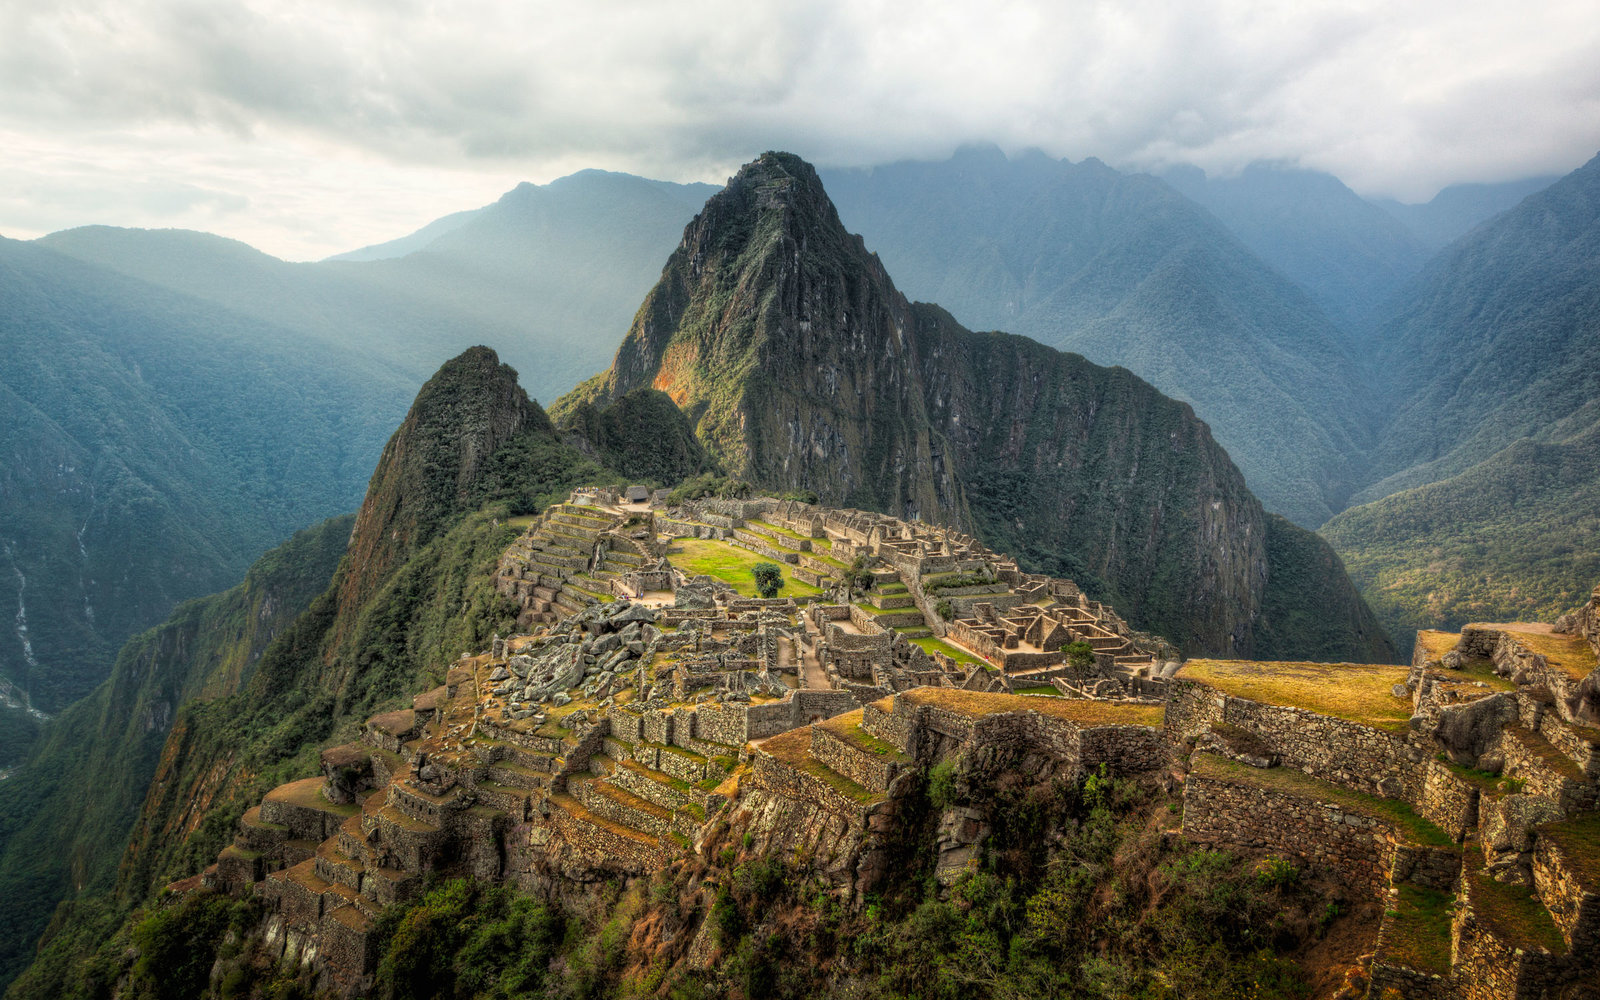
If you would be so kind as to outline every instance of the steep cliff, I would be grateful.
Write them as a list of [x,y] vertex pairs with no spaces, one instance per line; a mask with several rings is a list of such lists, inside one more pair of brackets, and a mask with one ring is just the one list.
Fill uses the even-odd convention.
[[[744,167],[690,224],[607,371],[583,384],[551,409],[560,421],[586,404],[606,403],[645,386],[663,391],[685,412],[706,448],[733,472],[769,489],[813,489],[826,501],[964,527],[1042,571],[1073,576],[1142,627],[1168,635],[1187,650],[1249,655],[1265,640],[1263,607],[1299,612],[1300,581],[1272,579],[1274,541],[1326,551],[1322,542],[1287,525],[1274,533],[1239,472],[1192,411],[1121,368],[1106,369],[1017,336],[968,332],[938,307],[908,302],[858,236],[846,233],[813,168],[790,154],[770,153]],[[1392,648],[1328,552],[1336,611],[1299,654],[1364,660],[1391,657]]]
[[80,893],[104,893],[113,886],[123,845],[140,807],[178,707],[188,700],[220,697],[237,691],[252,674],[266,646],[296,619],[327,585],[348,538],[352,518],[345,516],[305,530],[261,558],[238,587],[181,605],[165,623],[133,638],[123,649],[108,681],[60,715],[30,759],[0,788],[0,895],[8,901],[0,916],[0,983],[7,983],[31,957],[32,948],[58,901]]

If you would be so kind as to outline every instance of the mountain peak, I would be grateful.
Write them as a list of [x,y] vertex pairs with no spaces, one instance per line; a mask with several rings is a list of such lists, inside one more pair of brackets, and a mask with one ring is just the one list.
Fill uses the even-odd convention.
[[475,345],[444,364],[421,388],[403,423],[387,443],[370,482],[351,537],[349,575],[342,585],[341,607],[358,608],[387,571],[428,540],[472,499],[474,483],[488,458],[505,442],[523,431],[544,429],[554,433],[545,414],[518,384],[516,370],[500,362],[495,350]]

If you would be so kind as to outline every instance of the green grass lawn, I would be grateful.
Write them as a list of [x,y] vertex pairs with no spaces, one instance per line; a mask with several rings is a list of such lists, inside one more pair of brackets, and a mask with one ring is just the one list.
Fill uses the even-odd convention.
[[[721,541],[683,538],[675,541],[668,555],[669,561],[690,575],[706,575],[727,582],[740,594],[749,597],[759,596],[751,569],[757,564],[773,560]],[[784,583],[777,596],[802,598],[822,594],[821,589],[802,582],[794,578],[788,565],[781,564],[784,571]]]
[[971,654],[966,651],[935,637],[930,637],[909,640],[930,654],[936,652],[943,653],[962,665],[969,665],[990,666],[987,662]]

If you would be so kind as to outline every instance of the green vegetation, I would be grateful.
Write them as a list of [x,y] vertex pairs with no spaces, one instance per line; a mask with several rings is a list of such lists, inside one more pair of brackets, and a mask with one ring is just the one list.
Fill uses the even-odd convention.
[[1078,640],[1069,643],[1063,644],[1060,651],[1066,656],[1068,664],[1078,670],[1085,670],[1093,666],[1095,662],[1095,650],[1087,641]]
[[1572,440],[1550,444],[1520,443],[1448,480],[1400,492],[1341,514],[1320,530],[1343,557],[1351,575],[1391,635],[1405,648],[1418,628],[1454,631],[1473,621],[1549,621],[1584,602],[1600,575],[1600,431],[1598,425]]
[[1020,686],[1013,689],[1014,693],[1022,695],[1038,695],[1062,697],[1061,692],[1051,685],[1047,684]]
[[1502,883],[1489,876],[1485,871],[1479,870],[1465,874],[1467,900],[1477,916],[1495,930],[1497,935],[1525,949],[1543,948],[1558,956],[1567,952],[1565,940],[1551,918],[1550,913],[1528,887]]
[[1383,950],[1379,960],[1443,976],[1449,974],[1452,963],[1451,926],[1454,895],[1403,883],[1397,887],[1399,892],[1394,907],[1387,912],[1383,932]]
[[[6,305],[0,317],[0,445],[9,485],[0,493],[0,600],[9,618],[25,607],[32,660],[17,641],[0,642],[0,676],[27,691],[35,707],[53,715],[85,696],[109,676],[119,649],[130,637],[161,622],[180,602],[233,587],[256,558],[298,529],[355,508],[386,435],[394,428],[416,383],[382,360],[331,340],[317,340],[156,288],[31,243],[0,241],[0,269],[5,272]],[[0,768],[19,763],[36,730],[29,723],[0,712]]]
[[[353,518],[346,515],[300,533],[256,562],[242,583],[227,592],[181,604],[165,624],[133,638],[124,648],[108,680],[52,723],[45,741],[11,779],[0,783],[0,893],[8,902],[0,911],[0,978],[8,982],[27,962],[58,901],[77,894],[108,894],[115,884],[117,868],[167,738],[167,727],[146,725],[176,701],[217,697],[237,690],[249,680],[265,647],[327,587],[350,534]],[[105,896],[105,906],[77,904],[71,913],[112,921],[128,905]]]
[[757,562],[751,569],[751,573],[760,596],[764,598],[772,598],[776,597],[784,582],[783,571],[778,565],[768,562]]
[[[753,574],[756,566],[766,561],[762,557],[752,552],[721,541],[683,538],[674,541],[668,552],[669,560],[689,575],[706,575],[727,583],[744,596],[755,597],[759,593]],[[783,574],[782,587],[789,596],[806,597],[818,595],[822,590],[794,578],[791,571]]]
[[[120,868],[99,867],[106,880],[84,888],[105,893],[112,872],[118,877],[116,894],[104,906],[91,894],[53,926],[40,960],[17,986],[17,997],[49,997],[69,965],[106,948],[123,916],[173,879],[199,872],[232,837],[240,814],[278,783],[317,773],[320,746],[355,739],[368,715],[403,704],[414,692],[442,683],[445,670],[462,650],[482,648],[493,633],[510,634],[517,607],[493,589],[493,575],[500,555],[519,530],[505,523],[514,507],[552,503],[581,482],[604,481],[612,475],[557,439],[547,419],[515,386],[514,375],[481,347],[447,364],[422,392],[395,438],[401,442],[373,475],[367,506],[373,517],[354,535],[332,529],[323,536],[336,554],[348,537],[351,546],[327,590],[300,605],[284,601],[290,617],[259,622],[263,646],[245,652],[253,666],[178,709],[165,750],[174,762],[166,781],[152,786],[140,806],[144,784],[120,786],[122,831],[137,818]],[[197,827],[181,842],[167,834],[197,799],[211,803]],[[88,782],[75,757],[64,763],[59,781],[63,792]],[[210,677],[208,669],[172,649],[174,669]],[[18,880],[36,875],[36,854],[19,856]],[[32,899],[65,891],[64,885],[41,882]],[[152,752],[160,748],[160,731],[144,733]],[[104,753],[117,753],[120,744],[110,739],[98,743]],[[497,440],[517,420],[524,430]],[[96,836],[122,836],[106,824]],[[120,838],[107,845],[113,863]],[[324,577],[299,594],[327,585]],[[36,910],[14,918],[39,920]]]
[[427,1000],[438,997],[504,997],[524,995],[540,988],[549,976],[550,959],[577,944],[565,915],[506,886],[488,887],[461,879],[442,883],[416,901],[384,911],[378,930],[380,957],[374,996],[386,1000]]

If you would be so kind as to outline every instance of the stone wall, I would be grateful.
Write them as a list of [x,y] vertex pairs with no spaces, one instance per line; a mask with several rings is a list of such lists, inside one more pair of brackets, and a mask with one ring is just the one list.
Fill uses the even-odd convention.
[[1399,798],[1414,803],[1420,800],[1427,766],[1435,752],[1416,738],[1299,709],[1267,705],[1227,695],[1215,689],[1179,678],[1173,681],[1173,694],[1168,703],[1168,727],[1177,739],[1190,737],[1217,723],[1233,725],[1252,733],[1286,765],[1341,786],[1386,798]]
[[1414,806],[1419,815],[1440,828],[1459,843],[1477,829],[1479,792],[1472,784],[1459,777],[1445,764],[1433,759],[1425,765],[1423,782]]
[[1345,879],[1352,889],[1380,901],[1387,898],[1392,853],[1392,830],[1372,818],[1351,813],[1337,806],[1258,786],[1240,785],[1191,773],[1185,782],[1183,829],[1185,838],[1194,842],[1264,851],[1290,858]]
[[1536,841],[1533,854],[1532,871],[1536,891],[1568,944],[1570,952],[1580,954],[1593,954],[1600,946],[1600,886],[1584,880],[1562,847],[1549,838],[1541,836]]
[[810,751],[813,757],[832,770],[848,778],[869,791],[879,793],[885,792],[899,771],[898,762],[866,752],[823,726],[814,725],[810,728],[811,740]]

